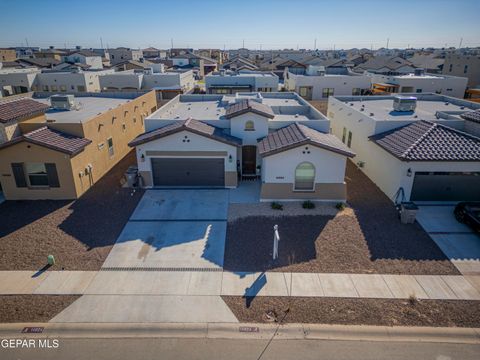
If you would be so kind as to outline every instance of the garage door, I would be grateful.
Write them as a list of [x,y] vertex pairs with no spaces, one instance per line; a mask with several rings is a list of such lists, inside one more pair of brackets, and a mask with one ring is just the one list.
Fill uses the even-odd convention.
[[224,158],[206,159],[191,158],[173,159],[154,158],[151,160],[154,186],[224,186],[225,182],[224,177]]
[[464,173],[442,172],[416,172],[415,174],[411,197],[411,201],[480,201],[480,173]]

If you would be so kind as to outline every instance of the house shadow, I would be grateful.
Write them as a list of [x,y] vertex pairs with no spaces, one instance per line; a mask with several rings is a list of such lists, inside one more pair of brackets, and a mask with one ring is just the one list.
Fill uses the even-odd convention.
[[402,224],[399,218],[399,214],[393,202],[364,174],[350,161],[348,161],[346,175],[348,204],[352,207],[362,233],[370,253],[370,257],[373,262],[381,260],[393,260],[419,262],[448,262],[448,258],[424,230],[418,222],[411,224]]
[[[333,216],[289,216],[275,218],[267,217],[252,216],[238,219],[234,222],[228,224],[225,248],[224,270],[240,274],[244,272],[263,272],[292,265],[308,262],[317,258],[316,240]],[[278,258],[273,260],[273,226],[278,224],[280,237]]]
[[263,287],[267,284],[267,278],[265,272],[262,272],[249,287],[246,288],[243,297],[245,300],[246,308],[250,308],[250,306],[252,302],[259,293]]

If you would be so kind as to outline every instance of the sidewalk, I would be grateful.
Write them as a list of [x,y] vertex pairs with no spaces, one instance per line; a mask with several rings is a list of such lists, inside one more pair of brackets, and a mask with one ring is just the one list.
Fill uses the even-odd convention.
[[248,296],[284,296],[317,297],[376,298],[389,298],[400,299],[414,296],[420,299],[431,299],[480,300],[480,275],[465,276],[401,275],[286,273],[273,272],[261,273],[201,272],[189,271],[64,271],[49,271],[38,274],[32,271],[0,271],[0,295],[13,294],[94,295],[128,295],[187,296],[216,296],[225,295]]

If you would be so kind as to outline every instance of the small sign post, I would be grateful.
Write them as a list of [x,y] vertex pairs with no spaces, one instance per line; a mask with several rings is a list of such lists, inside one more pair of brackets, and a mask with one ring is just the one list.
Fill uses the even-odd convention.
[[274,225],[274,235],[273,254],[273,260],[276,260],[278,257],[278,248],[280,239],[278,231],[278,225]]

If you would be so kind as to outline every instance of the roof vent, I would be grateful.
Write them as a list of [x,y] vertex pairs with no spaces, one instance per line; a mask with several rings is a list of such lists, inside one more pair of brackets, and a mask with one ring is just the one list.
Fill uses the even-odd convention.
[[368,115],[373,116],[374,116],[374,112],[373,114],[372,112]]
[[449,104],[449,102],[445,102],[445,105],[448,106]]
[[395,98],[394,96],[393,107],[394,111],[405,112],[415,111],[416,107],[417,98],[412,96],[396,96]]
[[75,102],[74,95],[52,95],[50,98],[50,103],[52,108],[59,110],[71,110],[75,108]]
[[360,111],[364,111],[365,110],[362,106],[362,108],[360,108]]
[[461,106],[460,108],[461,110],[465,109],[465,106]]

